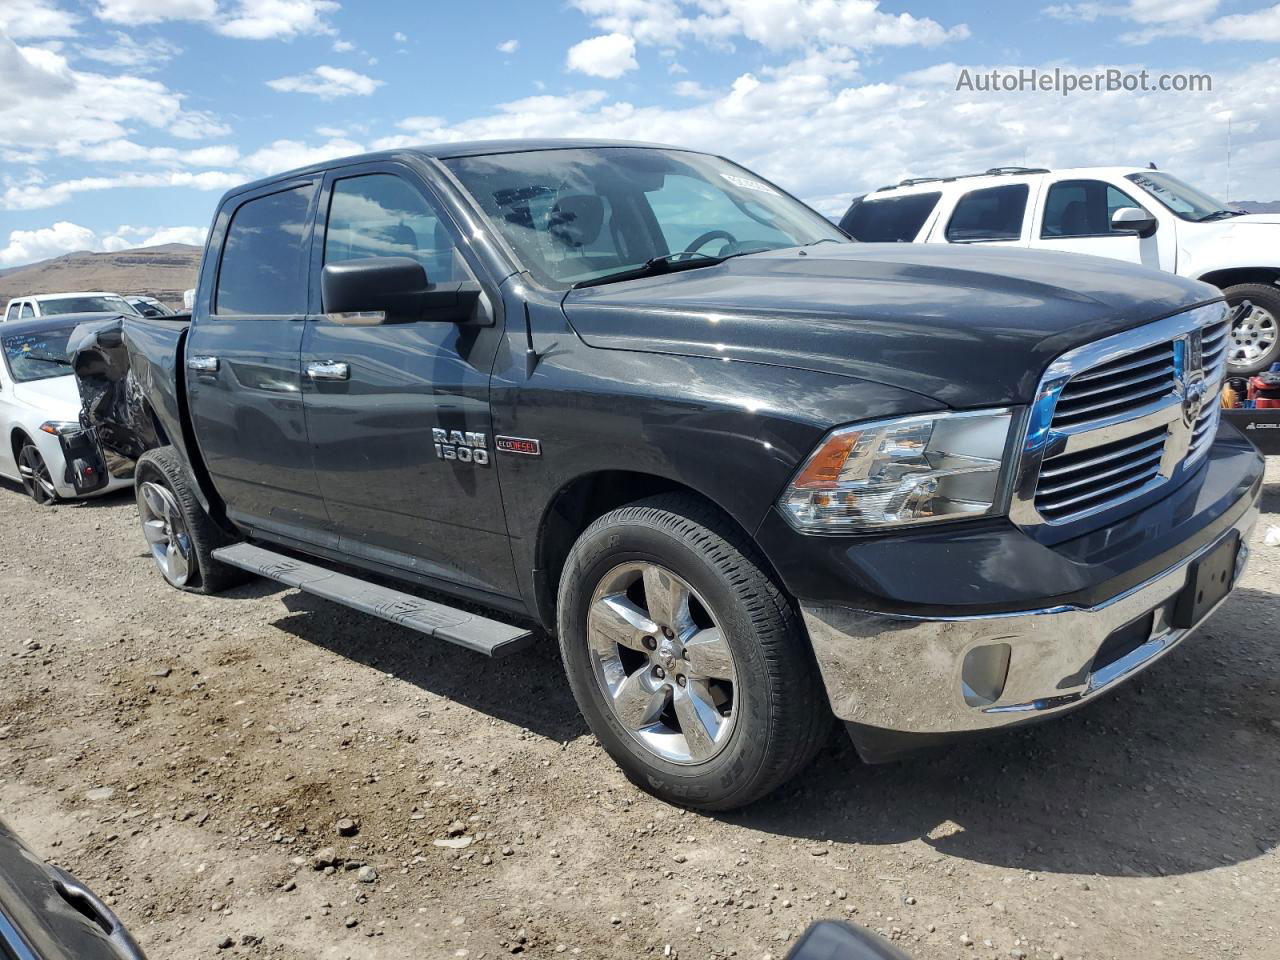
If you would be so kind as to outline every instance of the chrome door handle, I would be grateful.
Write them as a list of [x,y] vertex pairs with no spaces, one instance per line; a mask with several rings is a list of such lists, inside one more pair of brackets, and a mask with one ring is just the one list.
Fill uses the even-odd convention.
[[219,361],[217,357],[209,356],[192,356],[188,358],[187,365],[190,370],[202,373],[216,373],[219,369]]
[[306,365],[306,375],[313,380],[323,380],[344,381],[350,379],[350,368],[348,363],[336,361],[312,362]]

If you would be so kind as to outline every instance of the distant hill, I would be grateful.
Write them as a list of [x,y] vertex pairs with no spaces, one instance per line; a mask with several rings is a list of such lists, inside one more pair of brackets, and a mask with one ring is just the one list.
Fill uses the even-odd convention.
[[0,270],[0,308],[12,297],[78,291],[107,291],[125,295],[145,295],[154,297],[176,309],[181,309],[183,292],[195,286],[201,253],[201,247],[182,244],[168,244],[111,253],[76,252],[32,264]]
[[1232,204],[1250,213],[1280,213],[1280,201],[1262,202],[1264,201],[1237,201]]

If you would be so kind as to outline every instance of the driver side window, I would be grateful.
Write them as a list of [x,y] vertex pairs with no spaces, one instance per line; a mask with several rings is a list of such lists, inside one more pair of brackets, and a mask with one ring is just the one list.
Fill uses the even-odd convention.
[[[726,244],[760,242],[775,246],[790,246],[792,239],[780,230],[756,219],[733,202],[727,194],[698,179],[669,172],[665,177],[662,187],[647,194],[647,198],[657,220],[670,253],[678,253],[686,250],[701,237],[714,232],[715,236],[695,249],[716,256]],[[768,212],[761,207],[756,213],[768,220]]]

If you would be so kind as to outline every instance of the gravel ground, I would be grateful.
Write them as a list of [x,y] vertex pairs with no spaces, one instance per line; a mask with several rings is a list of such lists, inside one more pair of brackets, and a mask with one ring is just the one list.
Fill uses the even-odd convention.
[[1196,637],[1116,695],[1068,718],[894,766],[863,767],[839,736],[796,783],[749,810],[712,818],[669,808],[632,788],[602,752],[577,715],[550,642],[497,663],[262,581],[214,599],[183,595],[165,587],[145,553],[130,495],[44,510],[0,484],[0,813],[42,854],[70,868],[112,904],[153,959],[251,956],[295,958],[584,957],[780,958],[810,920],[842,915],[885,933],[916,958],[1280,958],[1280,659],[1276,646],[1280,549],[1262,543],[1267,523],[1280,521],[1280,465],[1275,466],[1245,583]]

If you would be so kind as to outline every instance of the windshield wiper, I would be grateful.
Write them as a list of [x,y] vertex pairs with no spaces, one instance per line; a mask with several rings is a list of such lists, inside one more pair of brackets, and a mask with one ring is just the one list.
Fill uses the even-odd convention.
[[50,363],[69,367],[73,366],[72,362],[64,358],[52,357],[32,354],[28,353],[20,358],[24,360],[31,360]]
[[1195,222],[1208,222],[1243,215],[1244,211],[1225,209],[1220,209],[1197,219]]
[[704,254],[691,255],[685,252],[679,252],[651,258],[641,266],[572,283],[572,289],[594,286],[692,269],[719,264],[729,258]]

